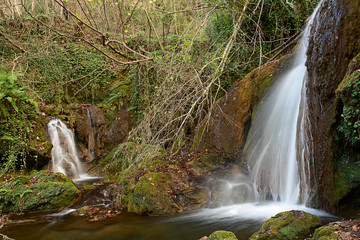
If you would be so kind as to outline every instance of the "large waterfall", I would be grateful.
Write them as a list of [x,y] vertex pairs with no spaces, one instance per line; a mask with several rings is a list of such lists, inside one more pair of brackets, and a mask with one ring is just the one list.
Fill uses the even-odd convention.
[[54,119],[49,122],[48,127],[48,132],[50,136],[52,145],[53,145],[52,152],[52,172],[60,172],[68,176],[73,179],[77,179],[87,177],[83,169],[82,163],[78,155],[76,148],[74,136],[73,132],[59,119]]
[[[308,38],[310,34],[310,28],[315,18],[315,15],[321,3],[320,3],[310,19],[306,27],[302,38],[297,49],[291,68],[279,78],[267,96],[263,99],[263,103],[257,109],[245,147],[245,152],[248,159],[248,164],[251,174],[251,180],[257,200],[261,201],[269,199],[282,202],[294,204],[306,201],[308,192],[306,189],[308,183],[305,176],[308,171],[303,157],[304,153],[303,143],[297,145],[297,141],[302,141],[304,132],[301,129],[306,117],[306,86],[305,82],[306,78],[306,52],[308,44]],[[297,155],[300,156],[300,165],[297,164]],[[300,175],[303,183],[300,187]]]

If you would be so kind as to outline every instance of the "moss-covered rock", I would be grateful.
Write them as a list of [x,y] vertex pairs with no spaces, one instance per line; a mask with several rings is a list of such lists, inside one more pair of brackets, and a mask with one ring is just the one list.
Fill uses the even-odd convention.
[[71,206],[79,196],[80,193],[73,181],[61,173],[54,173],[44,170],[39,172],[35,171],[30,176],[21,176],[13,177],[4,182],[0,183],[0,211],[3,213],[10,213],[23,212],[47,210],[54,210],[66,207]]
[[129,200],[128,205],[128,211],[137,213],[141,214],[158,215],[172,214],[179,211],[179,206],[173,199],[171,195],[171,177],[164,173],[149,173],[141,177],[134,187],[132,196]]
[[332,222],[325,226],[316,229],[313,236],[312,240],[327,240],[348,239],[359,239],[359,231],[360,219],[355,219],[357,220],[349,220]]
[[334,231],[338,229],[337,227],[333,226],[322,226],[324,227],[317,228],[315,231],[314,235],[312,239],[315,240],[335,240],[340,239],[340,238]]
[[[273,82],[281,65],[285,58],[265,65],[253,71],[240,80],[234,83],[225,96],[218,102],[219,108],[201,123],[195,135],[192,148],[193,150],[197,149],[206,148],[212,150],[217,150],[224,153],[233,155],[237,154],[244,144],[250,125],[252,113],[261,98]],[[209,126],[205,125],[209,120]]]
[[250,237],[250,240],[271,239],[287,240],[294,239],[304,239],[310,236],[316,228],[320,226],[321,222],[318,217],[303,211],[298,211],[294,210],[280,213],[269,219],[264,223],[261,229]]
[[220,231],[222,230],[214,232],[208,237],[206,238],[202,238],[200,239],[215,240],[237,240],[237,239],[234,233],[229,231]]

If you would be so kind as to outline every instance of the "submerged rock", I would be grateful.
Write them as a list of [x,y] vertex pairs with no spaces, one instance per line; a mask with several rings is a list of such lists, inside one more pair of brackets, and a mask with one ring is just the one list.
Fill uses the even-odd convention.
[[263,225],[261,229],[250,237],[250,240],[271,239],[289,240],[296,239],[304,239],[310,236],[314,231],[317,227],[321,226],[321,222],[318,217],[308,213],[301,211],[294,210],[292,211],[282,212],[267,220]]
[[11,213],[35,211],[55,210],[58,209],[71,206],[76,200],[80,196],[80,192],[77,188],[73,181],[61,173],[52,173],[49,171],[44,170],[36,173],[36,171],[29,176],[21,176],[13,177],[4,182],[0,183],[0,212],[5,213]]

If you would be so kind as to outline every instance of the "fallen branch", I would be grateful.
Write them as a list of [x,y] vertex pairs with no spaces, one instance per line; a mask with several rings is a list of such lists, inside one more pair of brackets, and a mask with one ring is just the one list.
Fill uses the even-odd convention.
[[0,35],[13,46],[18,49],[22,52],[24,52],[22,53],[26,52],[26,50],[20,46],[16,44],[8,37],[1,31],[0,30]]

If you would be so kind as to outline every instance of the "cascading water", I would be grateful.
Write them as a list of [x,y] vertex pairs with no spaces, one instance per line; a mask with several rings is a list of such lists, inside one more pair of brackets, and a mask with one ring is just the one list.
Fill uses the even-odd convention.
[[[297,154],[304,160],[301,156],[305,154],[301,145],[297,145],[297,138],[301,142],[304,133],[301,129],[306,117],[305,93],[306,65],[306,53],[310,31],[310,27],[315,19],[315,15],[321,3],[320,3],[310,19],[304,31],[304,35],[298,47],[293,64],[289,71],[280,77],[257,111],[245,147],[245,153],[248,159],[248,164],[251,174],[251,180],[253,184],[257,201],[261,201],[269,199],[286,203],[294,204],[307,200],[306,179],[307,165],[302,161],[298,168],[297,159]],[[300,197],[300,175],[302,178],[303,184]],[[298,132],[298,125],[300,128]]]
[[50,136],[52,145],[53,145],[52,152],[52,172],[60,172],[64,174],[73,179],[77,179],[82,178],[87,176],[83,169],[82,163],[79,158],[77,153],[74,136],[73,132],[59,119],[54,119],[49,122],[48,127],[48,132]]

